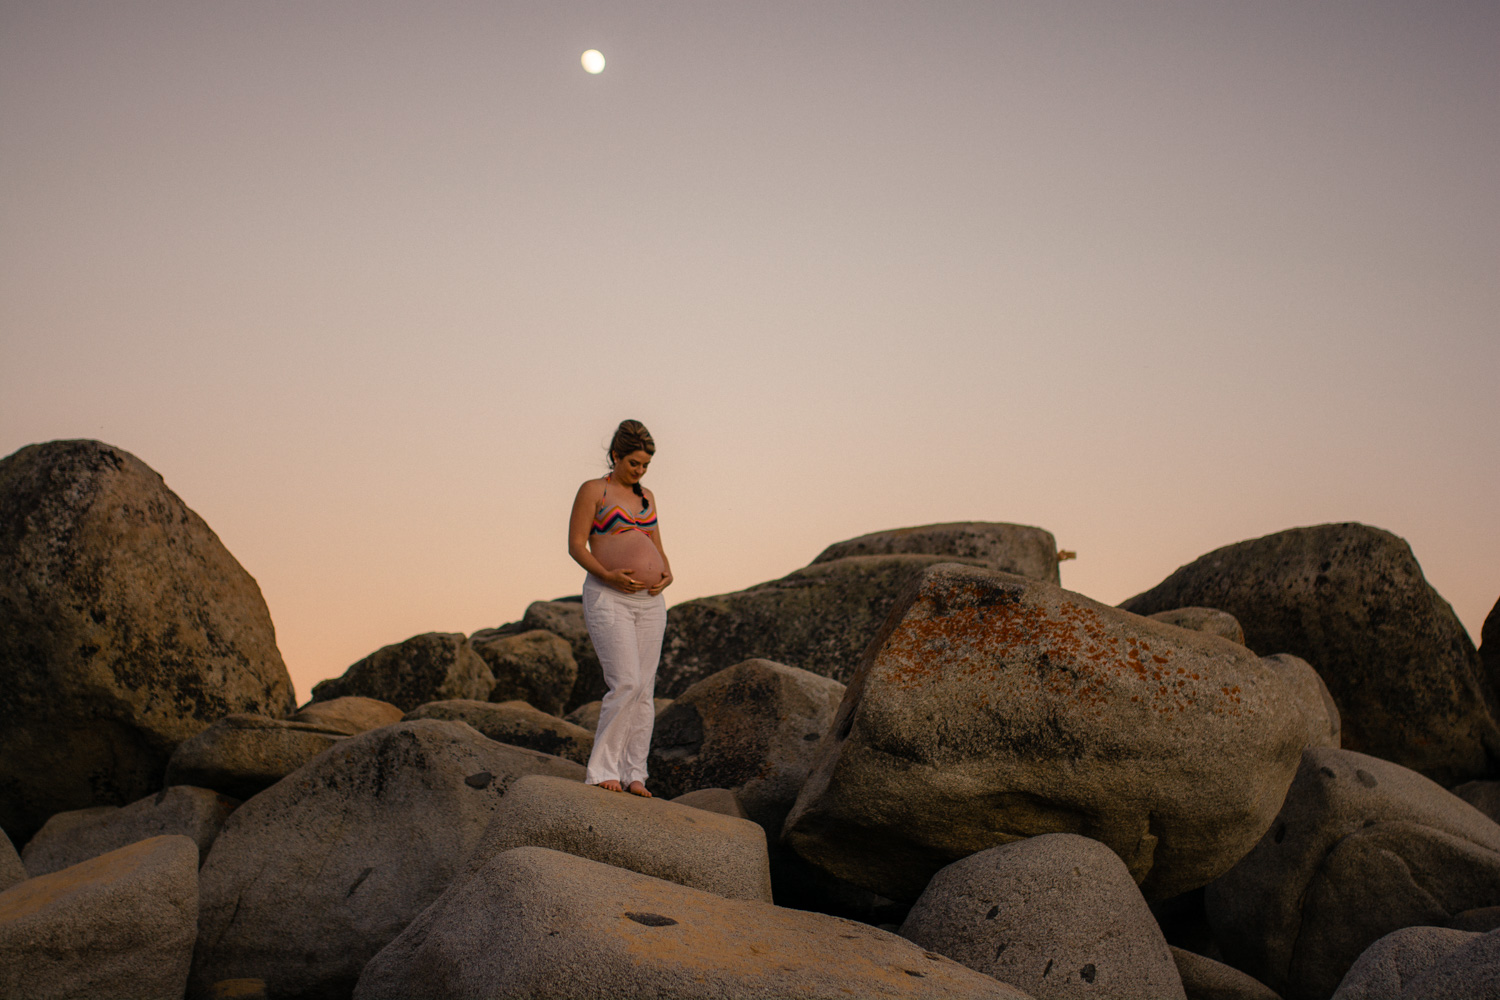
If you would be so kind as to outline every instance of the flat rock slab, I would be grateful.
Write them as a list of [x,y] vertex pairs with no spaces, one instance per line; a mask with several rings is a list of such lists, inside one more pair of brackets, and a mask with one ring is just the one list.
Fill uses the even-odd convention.
[[521,848],[498,855],[463,881],[455,884],[366,966],[354,994],[356,1000],[480,1000],[651,997],[661,1000],[705,1000],[730,997],[867,998],[1000,998],[1024,1000],[1025,994],[886,932],[841,919],[720,896],[542,848]]
[[271,618],[257,584],[205,523],[141,459],[100,441],[74,440],[27,446],[0,461],[0,663],[5,666],[5,702],[0,723],[0,824],[16,844],[24,844],[53,813],[104,805],[125,805],[161,788],[162,769],[175,746],[227,713],[248,711],[283,717],[294,708],[292,683],[276,646]]
[[534,776],[518,779],[500,804],[471,859],[469,868],[478,868],[497,854],[522,846],[546,847],[735,899],[772,901],[765,835],[756,823],[655,798],[650,799],[554,777]]
[[999,522],[954,522],[879,531],[830,545],[812,561],[814,565],[852,556],[907,554],[928,555],[974,561],[989,568],[1060,585],[1058,550],[1053,533],[1037,527]]
[[248,799],[274,784],[344,738],[344,733],[310,723],[276,719],[248,713],[238,713],[224,717],[178,746],[168,761],[165,779],[168,785],[189,785],[212,789],[241,801]]
[[351,695],[308,704],[292,716],[289,721],[307,723],[324,730],[352,735],[402,721],[403,711],[393,704],[378,699]]
[[101,807],[55,814],[26,846],[22,854],[27,870],[33,877],[57,871],[142,840],[165,835],[185,835],[197,845],[200,865],[229,816],[240,802],[207,788],[176,785],[125,807]]
[[1322,677],[1341,713],[1344,747],[1399,763],[1448,786],[1487,775],[1500,751],[1500,731],[1487,706],[1496,695],[1470,639],[1449,604],[1428,584],[1408,543],[1389,532],[1358,523],[1337,523],[1288,530],[1220,548],[1179,569],[1157,586],[1122,603],[1123,608],[1143,615],[1193,604],[1231,612],[1242,624],[1248,646],[1261,654],[1289,653],[1308,661]]
[[1043,1000],[1103,997],[1140,997],[1155,1000],[1186,1000],[1181,980],[1164,936],[1121,859],[1100,842],[1070,834],[1050,834],[982,851],[944,868],[933,878],[900,929],[901,936]]
[[976,851],[1038,834],[1068,832],[1098,839],[1120,855],[1148,898],[1168,898],[1205,884],[1242,857],[1270,824],[1297,767],[1305,733],[1301,711],[1278,675],[1243,645],[1152,621],[1044,583],[975,567],[944,563],[927,569],[894,609],[859,667],[784,829],[783,839],[800,855],[835,876],[896,900],[914,901],[937,870]]
[[203,868],[201,930],[190,983],[192,997],[208,997],[214,982],[241,979],[263,979],[270,996],[347,996],[366,961],[441,893],[471,854],[511,783],[525,774],[552,774],[581,781],[584,769],[573,762],[497,743],[461,723],[422,719],[380,728],[345,740],[245,804],[230,817]]
[[744,809],[733,792],[729,789],[717,788],[703,788],[672,798],[672,802],[741,819],[748,819]]
[[424,704],[407,714],[406,720],[437,719],[464,722],[492,740],[564,758],[586,766],[594,744],[594,733],[542,711],[523,701],[494,703],[469,699],[455,699]]
[[188,837],[172,835],[147,839],[65,869],[21,882],[0,894],[0,995],[9,1000],[182,1000],[197,930],[198,902],[198,848]]
[[1326,1000],[1367,946],[1394,930],[1415,925],[1446,925],[1453,915],[1500,900],[1500,826],[1425,777],[1394,763],[1345,750],[1317,747],[1304,752],[1298,773],[1272,826],[1248,854],[1204,892],[1207,916],[1226,960],[1292,1000]]

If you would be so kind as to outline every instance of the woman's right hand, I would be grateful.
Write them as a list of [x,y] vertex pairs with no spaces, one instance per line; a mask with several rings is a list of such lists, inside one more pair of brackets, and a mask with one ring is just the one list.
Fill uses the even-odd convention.
[[616,589],[626,593],[634,593],[642,589],[643,585],[631,576],[633,568],[623,568],[610,571],[604,577],[605,582]]

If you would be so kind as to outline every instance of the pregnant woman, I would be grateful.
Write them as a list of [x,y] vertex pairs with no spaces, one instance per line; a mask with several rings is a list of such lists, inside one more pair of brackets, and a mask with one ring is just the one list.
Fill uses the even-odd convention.
[[569,555],[588,571],[583,590],[584,619],[607,685],[585,781],[616,792],[623,788],[644,798],[652,796],[645,786],[647,757],[654,720],[654,682],[666,620],[664,590],[673,579],[661,540],[654,494],[639,485],[656,451],[651,435],[640,421],[626,420],[619,425],[609,448],[610,473],[581,485],[574,501],[569,528]]

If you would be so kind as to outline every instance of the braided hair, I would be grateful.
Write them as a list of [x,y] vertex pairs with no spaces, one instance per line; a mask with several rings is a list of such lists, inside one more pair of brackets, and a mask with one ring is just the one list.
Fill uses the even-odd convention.
[[[608,449],[609,464],[612,470],[618,459],[637,451],[644,451],[649,455],[654,455],[655,449],[654,440],[645,426],[640,421],[627,419],[621,422],[617,428]],[[642,499],[641,512],[645,511],[648,505],[641,486],[637,482],[631,485],[633,492]]]

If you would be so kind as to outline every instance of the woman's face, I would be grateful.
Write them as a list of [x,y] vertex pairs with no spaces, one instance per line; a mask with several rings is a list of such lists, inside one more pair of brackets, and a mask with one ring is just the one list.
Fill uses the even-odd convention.
[[629,486],[635,484],[644,476],[650,463],[652,456],[643,450],[636,450],[616,460],[614,467],[614,479],[624,485]]

